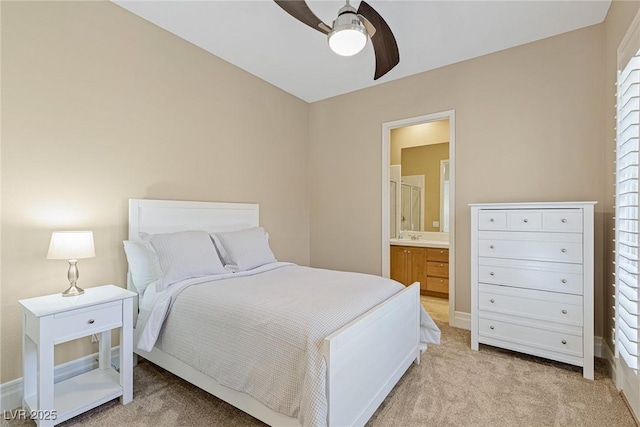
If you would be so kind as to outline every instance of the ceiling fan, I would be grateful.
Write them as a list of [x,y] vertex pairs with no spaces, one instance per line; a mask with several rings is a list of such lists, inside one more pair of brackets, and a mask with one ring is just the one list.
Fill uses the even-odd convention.
[[376,60],[375,80],[383,76],[399,63],[399,52],[395,38],[390,28],[383,18],[368,4],[362,0],[357,10],[346,1],[346,5],[340,9],[332,27],[328,26],[315,15],[304,0],[274,0],[279,6],[292,16],[310,27],[327,35],[329,44],[332,50],[338,54],[345,56],[351,56],[362,50],[366,44],[367,37],[371,38]]

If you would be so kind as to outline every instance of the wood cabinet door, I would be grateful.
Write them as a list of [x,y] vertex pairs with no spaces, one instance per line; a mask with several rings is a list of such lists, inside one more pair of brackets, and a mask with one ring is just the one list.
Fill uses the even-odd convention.
[[408,249],[408,261],[409,269],[407,286],[415,282],[420,282],[422,286],[426,281],[427,271],[426,252],[425,248],[412,247]]
[[407,248],[402,246],[390,246],[390,278],[399,282],[407,286],[408,278],[407,270],[408,268],[408,263],[407,261],[408,257]]

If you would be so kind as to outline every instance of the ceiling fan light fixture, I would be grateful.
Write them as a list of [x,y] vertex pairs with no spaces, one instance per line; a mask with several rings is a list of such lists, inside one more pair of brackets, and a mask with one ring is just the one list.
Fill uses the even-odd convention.
[[350,11],[349,12],[341,13],[334,22],[333,28],[328,35],[328,42],[331,49],[340,56],[351,56],[356,54],[362,50],[366,44],[368,36],[366,29],[356,14]]

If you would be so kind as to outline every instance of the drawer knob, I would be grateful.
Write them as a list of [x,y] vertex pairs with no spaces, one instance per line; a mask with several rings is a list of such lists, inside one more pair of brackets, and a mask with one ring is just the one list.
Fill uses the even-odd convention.
[[440,264],[440,267],[443,267],[443,264]]
[[406,252],[411,253],[411,251],[409,250]]
[[493,276],[496,274],[493,272],[488,273],[491,275],[489,276]]
[[490,247],[489,245],[490,249],[494,249],[494,245],[490,245]]
[[562,223],[566,223],[567,221],[566,217],[565,219],[564,217],[561,221]]
[[440,254],[443,254],[445,252],[441,251],[440,250]]
[[567,344],[567,341],[566,340],[562,340],[562,344]]
[[490,222],[495,222],[494,218],[490,218]]
[[564,248],[562,249],[561,250],[562,253],[566,253],[567,251],[568,250]]
[[525,218],[523,221],[524,223],[528,223],[528,219]]
[[562,313],[563,314],[567,314],[567,310],[564,310],[563,308]]
[[94,324],[95,320],[93,319],[89,319],[88,322],[88,324]]
[[495,303],[495,300],[494,299],[490,299],[491,304],[492,303]]
[[568,283],[567,282],[567,279],[563,279],[560,281],[564,284]]
[[495,329],[494,326],[490,326],[490,329],[493,330]]

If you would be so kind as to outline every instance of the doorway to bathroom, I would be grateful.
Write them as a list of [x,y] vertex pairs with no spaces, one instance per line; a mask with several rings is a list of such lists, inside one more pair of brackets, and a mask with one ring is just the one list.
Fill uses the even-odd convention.
[[455,315],[455,164],[455,111],[451,110],[432,114],[384,123],[382,129],[382,274],[407,285],[420,281],[421,300],[434,319],[456,326],[459,321]]

